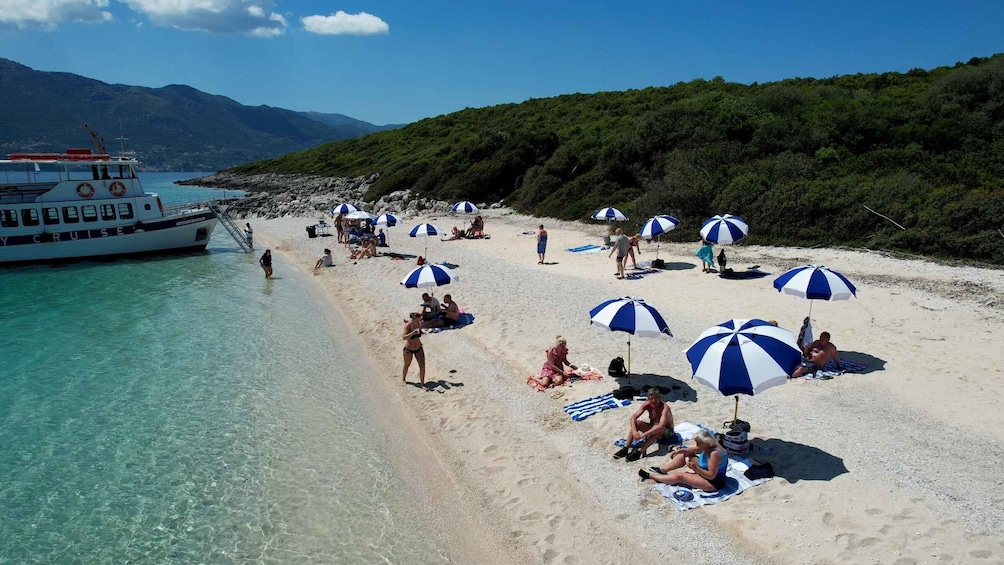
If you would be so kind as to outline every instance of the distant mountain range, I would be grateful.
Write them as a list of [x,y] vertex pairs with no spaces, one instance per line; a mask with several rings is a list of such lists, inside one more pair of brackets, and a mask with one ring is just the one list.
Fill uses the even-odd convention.
[[8,59],[0,58],[0,98],[5,104],[4,118],[0,123],[0,155],[16,151],[60,151],[69,147],[95,147],[82,125],[86,123],[100,135],[109,153],[133,152],[147,170],[208,171],[312,148],[326,142],[350,139],[401,125],[376,125],[339,114],[294,111],[266,106],[245,106],[227,97],[209,94],[184,85],[172,85],[156,88],[111,84],[69,73],[37,71]]

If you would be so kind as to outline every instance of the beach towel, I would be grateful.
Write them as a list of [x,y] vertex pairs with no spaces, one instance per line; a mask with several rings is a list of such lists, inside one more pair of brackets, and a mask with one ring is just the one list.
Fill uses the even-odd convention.
[[718,274],[722,278],[733,280],[737,280],[756,279],[768,276],[770,273],[755,269],[750,269],[743,271],[730,271],[732,272],[723,271]]
[[608,393],[587,399],[564,406],[564,411],[575,421],[582,421],[593,415],[606,410],[627,406],[631,404],[631,400],[619,400],[613,397],[613,393]]
[[664,497],[670,500],[678,511],[687,510],[724,501],[748,489],[771,480],[771,478],[764,478],[753,480],[748,479],[744,473],[750,467],[751,463],[748,459],[730,455],[726,483],[722,489],[716,492],[707,492],[682,486],[674,486],[663,484],[657,484],[654,488]]
[[868,366],[843,360],[839,369],[831,358],[821,370],[802,376],[810,380],[827,380],[847,372],[858,372],[864,370]]
[[[672,445],[691,440],[696,436],[697,432],[703,429],[708,431],[714,435],[715,431],[707,427],[686,422],[675,424],[674,430],[675,434],[675,438],[664,438],[659,440],[660,444]],[[614,446],[623,447],[626,442],[626,438],[620,438],[614,442]],[[638,440],[631,446],[634,447],[641,445],[642,441]],[[663,443],[672,439],[678,440],[673,443]]]
[[598,252],[603,249],[601,246],[592,244],[593,245],[586,245],[578,247],[570,248],[566,249],[566,251],[574,253],[594,253]]
[[519,236],[536,235],[538,231],[532,230],[528,230],[517,233],[516,235]]
[[646,269],[632,270],[626,271],[626,278],[631,279],[639,279],[647,275],[662,273],[662,270],[651,268]]
[[443,326],[437,329],[443,331],[458,329],[469,325],[474,323],[475,317],[473,314],[467,313],[460,309],[460,315],[457,323],[451,326]]

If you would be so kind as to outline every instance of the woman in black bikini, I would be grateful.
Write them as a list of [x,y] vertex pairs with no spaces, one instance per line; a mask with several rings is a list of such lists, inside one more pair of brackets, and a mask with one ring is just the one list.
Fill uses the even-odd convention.
[[402,377],[402,381],[406,383],[406,378],[413,358],[417,360],[419,366],[420,378],[420,386],[424,387],[425,381],[425,357],[421,341],[420,342],[422,317],[421,313],[412,312],[409,319],[405,324],[401,338],[406,342],[403,349],[404,363]]

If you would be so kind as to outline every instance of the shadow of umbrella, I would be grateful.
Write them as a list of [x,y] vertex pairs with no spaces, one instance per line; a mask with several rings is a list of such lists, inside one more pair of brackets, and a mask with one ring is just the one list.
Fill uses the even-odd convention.
[[621,386],[620,380],[625,380],[623,384],[627,386],[629,379],[631,386],[637,388],[643,395],[649,386],[659,388],[662,398],[667,402],[675,402],[679,401],[692,402],[697,402],[697,391],[687,382],[669,376],[650,373],[635,373],[622,379],[614,379]]
[[815,447],[779,439],[773,438],[765,440],[754,440],[755,454],[756,459],[770,462],[774,469],[775,476],[783,478],[789,482],[794,483],[800,480],[813,481],[829,481],[836,477],[849,472],[842,459]]

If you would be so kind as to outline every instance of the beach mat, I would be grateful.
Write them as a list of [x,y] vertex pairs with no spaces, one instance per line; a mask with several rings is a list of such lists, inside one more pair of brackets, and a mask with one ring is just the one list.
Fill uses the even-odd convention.
[[809,374],[801,377],[810,380],[827,380],[848,372],[853,373],[863,371],[868,366],[848,361],[841,361],[841,366],[839,369],[831,358],[821,370]]
[[626,277],[628,279],[640,279],[648,275],[662,273],[663,271],[659,269],[650,268],[646,269],[632,270],[625,271]]
[[574,253],[599,253],[603,248],[599,245],[592,244],[571,248],[566,249],[566,251]]
[[[569,384],[574,381],[603,380],[603,375],[599,370],[590,367],[590,371],[583,371],[579,369],[571,371],[571,375],[563,384]],[[526,382],[533,389],[541,392],[548,389],[535,380],[536,375],[528,375]]]
[[751,464],[749,460],[741,457],[729,456],[729,464],[725,486],[717,492],[707,492],[682,486],[674,486],[663,484],[657,484],[653,488],[673,503],[674,507],[679,511],[687,510],[724,501],[746,490],[771,480],[771,478],[764,478],[753,480],[748,479],[744,474]]
[[[661,438],[656,442],[663,445],[676,445],[693,439],[699,430],[704,429],[714,434],[714,430],[698,425],[685,422],[674,425],[674,436]],[[620,447],[624,447],[626,443],[626,438],[620,438],[614,442],[614,446]],[[636,440],[631,447],[639,447],[645,440]]]
[[737,280],[760,279],[771,274],[757,269],[750,269],[752,270],[740,271],[734,271],[730,273],[719,272],[719,277],[732,280]]
[[606,410],[627,406],[631,404],[631,400],[621,400],[614,398],[612,393],[607,393],[595,397],[589,398],[564,406],[564,412],[568,414],[574,421],[582,421],[593,415]]

